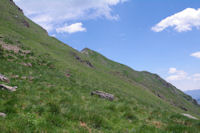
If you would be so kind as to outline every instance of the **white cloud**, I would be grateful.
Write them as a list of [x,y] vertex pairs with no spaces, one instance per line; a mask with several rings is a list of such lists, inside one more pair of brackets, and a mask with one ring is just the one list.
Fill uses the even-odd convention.
[[66,25],[63,27],[57,28],[56,31],[58,33],[70,33],[71,34],[77,32],[82,32],[86,31],[86,28],[82,27],[84,25],[81,23],[75,23],[70,25]]
[[191,56],[198,58],[200,58],[200,52],[194,52],[196,53],[192,53]]
[[177,69],[175,68],[170,68],[169,71],[170,74],[176,73],[177,71]]
[[182,70],[178,70],[175,68],[169,68],[168,74],[169,74],[167,78],[166,76],[166,80],[174,85],[178,88],[183,91],[190,90],[200,89],[200,73],[190,74],[189,74],[186,72]]
[[171,75],[165,79],[169,80],[168,81],[178,80],[182,80],[186,78],[187,78],[187,73],[181,70],[177,70],[176,68],[170,68],[168,73],[170,74],[174,74],[172,75]]
[[54,34],[49,35],[52,37],[56,37],[56,35]]
[[58,26],[62,27],[64,23],[69,23],[88,19],[103,18],[109,19],[110,20],[114,20],[118,19],[119,16],[117,14],[113,14],[112,11],[112,7],[117,5],[118,4],[126,2],[128,0],[14,0],[19,7],[23,9],[24,12],[27,16],[50,32],[59,27],[56,26]]
[[188,31],[192,30],[193,27],[196,27],[198,30],[200,27],[200,8],[196,10],[197,9],[191,8],[186,8],[186,9],[173,15],[168,17],[164,19],[153,27],[152,26],[152,30],[156,32],[160,32],[164,30],[169,27],[174,27],[174,30],[179,32]]

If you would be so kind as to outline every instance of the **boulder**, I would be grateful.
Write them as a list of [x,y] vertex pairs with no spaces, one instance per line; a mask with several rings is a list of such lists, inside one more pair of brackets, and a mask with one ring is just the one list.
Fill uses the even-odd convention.
[[114,95],[112,94],[107,93],[100,91],[94,91],[90,93],[92,94],[90,95],[96,95],[100,97],[101,98],[102,98],[112,101],[114,100]]
[[5,113],[1,113],[0,111],[0,117],[6,117],[6,114]]
[[28,67],[32,67],[32,64],[30,63],[23,63],[25,62],[21,63],[23,65]]
[[193,119],[197,120],[199,119],[189,114],[182,113],[182,115],[191,119]]
[[16,91],[17,87],[16,86],[12,87],[2,84],[0,84],[0,89],[1,87],[4,91],[4,89],[11,91]]

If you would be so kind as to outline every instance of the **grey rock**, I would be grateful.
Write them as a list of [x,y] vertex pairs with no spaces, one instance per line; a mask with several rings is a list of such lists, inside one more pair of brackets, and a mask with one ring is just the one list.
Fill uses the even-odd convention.
[[17,86],[12,87],[2,84],[0,84],[0,88],[8,90],[14,92],[12,91],[16,91],[17,87]]
[[90,93],[92,94],[90,95],[96,95],[100,97],[101,98],[102,98],[112,101],[114,100],[114,95],[112,94],[107,93],[100,91],[94,91]]
[[0,81],[9,82],[9,79],[5,76],[1,74],[0,75]]
[[199,119],[189,114],[182,113],[182,115],[191,119],[193,119],[197,120]]
[[5,113],[1,113],[0,111],[0,117],[6,117],[6,114]]

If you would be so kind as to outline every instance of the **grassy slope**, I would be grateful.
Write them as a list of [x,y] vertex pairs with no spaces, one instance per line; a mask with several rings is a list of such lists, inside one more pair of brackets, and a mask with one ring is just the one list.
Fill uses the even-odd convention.
[[[158,75],[149,73],[150,72],[141,72],[135,71],[130,68],[126,66],[112,61],[107,59],[103,56],[96,52],[88,49],[85,49],[81,52],[90,58],[92,58],[93,63],[96,63],[96,66],[98,66],[98,70],[103,68],[102,72],[103,71],[119,77],[123,80],[133,84],[139,84],[143,87],[149,90],[154,94],[157,96],[159,95],[161,99],[162,99],[168,102],[168,103],[180,108],[184,107],[189,110],[190,110],[197,113],[195,114],[199,114],[199,106],[193,106],[197,104],[196,103],[191,97],[185,94],[177,89],[172,85],[168,83],[159,77]],[[104,66],[106,66],[107,70],[104,69]]]
[[[12,45],[17,45],[22,49],[32,50],[31,54],[25,56],[7,51],[0,52],[0,72],[10,78],[11,82],[8,84],[20,87],[16,92],[12,93],[5,91],[0,91],[0,112],[5,112],[8,116],[5,118],[0,118],[0,130],[4,132],[28,132],[32,131],[63,132],[96,132],[100,131],[103,132],[142,132],[181,132],[186,131],[196,133],[200,128],[200,122],[196,120],[191,120],[180,115],[184,111],[179,108],[183,107],[188,109],[187,113],[190,113],[198,117],[200,111],[199,107],[192,103],[192,99],[172,86],[166,86],[166,83],[155,75],[145,72],[137,72],[123,65],[111,61],[91,50],[86,50],[88,53],[81,53],[51,37],[40,27],[24,17],[22,12],[20,12],[14,4],[8,0],[0,0],[0,42]],[[97,97],[91,97],[89,93],[93,90],[102,90],[114,94],[117,98],[112,102],[100,99]],[[86,63],[82,63],[75,59],[73,52],[82,59],[90,61],[95,67],[90,69]],[[28,68],[20,63],[30,63],[34,65]],[[23,24],[24,20],[28,22],[30,26],[29,28]],[[66,73],[71,74],[70,78],[65,76]],[[158,94],[163,98],[158,98]],[[17,79],[15,75],[19,76]]]

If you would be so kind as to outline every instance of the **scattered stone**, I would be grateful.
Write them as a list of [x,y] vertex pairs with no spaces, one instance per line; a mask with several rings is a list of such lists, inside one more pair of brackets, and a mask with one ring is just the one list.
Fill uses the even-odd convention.
[[15,78],[15,79],[19,78],[19,75],[12,75],[11,78]]
[[21,78],[22,80],[26,80],[28,78],[26,76],[22,76]]
[[9,81],[9,79],[3,75],[1,73],[0,76],[0,81],[10,82]]
[[6,117],[6,114],[5,113],[1,113],[0,111],[0,117]]
[[47,87],[55,87],[56,85],[51,84],[47,84]]
[[64,75],[68,78],[71,77],[71,74],[67,73]]
[[197,120],[199,119],[189,114],[182,113],[182,115],[188,117],[188,118]]
[[34,78],[33,76],[29,76],[29,80],[31,81],[35,79]]
[[6,59],[10,62],[13,62],[15,60],[11,59]]
[[67,78],[71,77],[70,70],[66,70],[65,75]]
[[23,20],[22,23],[25,27],[29,28],[30,27],[29,23],[25,20]]
[[28,67],[32,67],[32,64],[30,63],[23,63],[25,62],[21,63],[23,65]]
[[29,50],[19,50],[24,54],[30,54],[32,52]]
[[100,97],[101,98],[102,98],[112,101],[114,100],[114,95],[100,91],[94,91],[90,93],[92,94],[90,95],[96,95]]
[[12,87],[2,84],[0,84],[0,89],[1,87],[4,91],[4,89],[14,92],[12,91],[16,91],[17,87],[17,86]]

